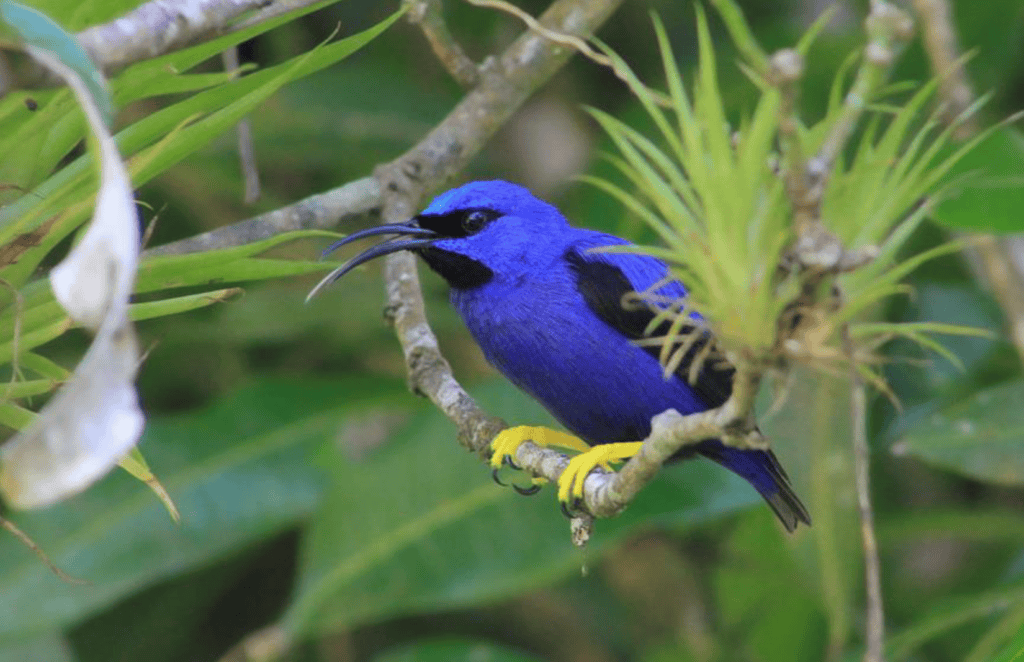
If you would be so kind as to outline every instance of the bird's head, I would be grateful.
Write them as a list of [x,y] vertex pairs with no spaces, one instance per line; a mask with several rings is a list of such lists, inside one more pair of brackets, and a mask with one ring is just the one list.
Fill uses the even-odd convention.
[[361,253],[323,279],[310,293],[309,298],[357,266],[381,256],[401,250],[410,250],[419,254],[430,267],[444,278],[455,289],[471,289],[495,281],[514,281],[548,265],[564,252],[569,225],[557,208],[537,198],[525,187],[502,181],[477,181],[448,191],[435,198],[425,210],[406,223],[378,226],[349,235],[328,248],[324,256],[349,243],[370,236],[392,234],[392,238]]

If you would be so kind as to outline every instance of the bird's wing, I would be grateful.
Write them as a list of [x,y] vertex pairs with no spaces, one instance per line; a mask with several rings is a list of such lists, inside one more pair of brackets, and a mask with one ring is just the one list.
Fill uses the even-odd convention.
[[[647,307],[625,309],[622,304],[623,296],[633,291],[644,292],[665,279],[669,272],[665,263],[654,257],[639,254],[596,252],[592,249],[604,246],[625,245],[630,243],[616,236],[588,232],[584,238],[573,243],[564,255],[575,278],[577,288],[586,303],[596,316],[628,338],[635,340],[646,337],[644,333],[656,314]],[[709,408],[718,407],[727,400],[731,392],[734,369],[718,361],[708,360],[702,366],[696,382],[690,385]],[[709,339],[702,338],[693,344],[675,372],[676,378],[688,381],[691,363]],[[686,297],[685,287],[679,281],[673,280],[654,291],[659,295],[674,298]],[[668,333],[670,322],[666,321],[653,330],[652,337]],[[661,348],[657,346],[643,346],[644,350],[658,358]]]

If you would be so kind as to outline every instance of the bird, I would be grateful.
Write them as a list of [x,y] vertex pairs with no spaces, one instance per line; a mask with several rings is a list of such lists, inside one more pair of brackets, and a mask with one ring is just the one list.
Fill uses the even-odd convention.
[[[559,480],[558,498],[568,515],[579,505],[585,475],[594,467],[624,460],[636,453],[651,430],[651,418],[671,408],[684,415],[722,406],[731,393],[734,368],[723,360],[703,362],[693,383],[689,378],[692,359],[710,337],[700,336],[677,369],[668,376],[658,358],[660,347],[641,344],[657,314],[649,307],[623,306],[624,295],[653,289],[661,297],[684,298],[687,292],[661,259],[635,252],[608,252],[607,247],[629,247],[630,242],[614,235],[572,226],[557,208],[533,195],[528,188],[504,180],[472,181],[437,196],[423,211],[405,223],[381,225],[350,234],[324,250],[324,256],[349,243],[373,236],[391,235],[390,239],[367,249],[327,275],[309,294],[309,299],[359,265],[397,251],[410,250],[450,285],[450,300],[489,363],[515,385],[544,406],[569,432],[524,425],[505,429],[491,444],[493,467],[512,462],[516,448],[527,440],[578,452]],[[741,449],[711,438],[681,449],[672,459],[707,458],[745,479],[763,497],[787,532],[811,523],[808,511],[795,493],[783,467],[771,450]]]

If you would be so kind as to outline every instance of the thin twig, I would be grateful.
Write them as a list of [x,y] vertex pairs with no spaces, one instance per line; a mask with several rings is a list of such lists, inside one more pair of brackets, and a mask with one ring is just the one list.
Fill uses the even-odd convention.
[[1017,245],[1024,255],[1024,242],[1017,238],[1011,237],[1000,239],[990,235],[978,238],[977,242],[966,250],[972,267],[976,273],[988,284],[1006,316],[1010,329],[1010,337],[1022,362],[1024,362],[1024,264],[1014,260],[1014,249]]
[[[260,183],[259,174],[255,160],[251,123],[248,117],[244,117],[236,124],[236,128],[240,166],[243,177],[244,185],[243,202],[248,205],[254,204],[260,198]],[[238,46],[235,46],[226,50],[222,53],[222,60],[225,70],[232,73],[238,72],[239,66]]]
[[966,71],[964,60],[961,55],[951,9],[947,0],[913,0],[913,4],[922,25],[923,41],[933,74],[939,79],[939,93],[943,116],[948,124],[959,118],[954,134],[957,139],[966,139],[977,131],[977,116],[962,117],[964,113],[974,102],[974,93]]
[[661,93],[646,87],[641,91],[636,89],[634,81],[618,62],[597,51],[587,43],[586,39],[567,33],[549,29],[532,16],[516,6],[504,0],[465,0],[470,4],[480,7],[489,8],[504,12],[514,16],[524,22],[528,28],[552,42],[575,50],[583,56],[598,65],[609,68],[615,76],[625,84],[638,98],[646,94],[658,104],[667,107],[672,107],[672,102]]
[[880,574],[880,565],[870,492],[870,454],[867,437],[867,404],[865,383],[858,369],[854,344],[850,337],[848,327],[844,327],[843,334],[844,347],[850,363],[852,435],[855,482],[864,556],[866,617],[864,662],[884,662],[884,610]]
[[408,3],[411,7],[408,17],[411,22],[419,25],[436,56],[445,68],[463,88],[471,88],[477,84],[479,77],[477,66],[467,55],[448,29],[443,17],[441,0],[413,0]]
[[25,533],[12,522],[4,517],[0,516],[0,527],[6,530],[13,535],[35,555],[39,561],[43,563],[53,574],[66,583],[78,585],[87,585],[91,582],[70,575],[57,566],[34,540]]
[[[973,105],[975,97],[960,51],[951,8],[946,0],[912,0],[922,26],[923,40],[933,73],[939,80],[939,93],[943,117],[947,123],[956,122],[954,137],[964,141],[978,131],[977,115],[964,116],[965,111]],[[982,238],[981,242],[965,249],[975,273],[988,283],[1006,315],[1010,328],[1010,335],[1019,356],[1024,362],[1024,263],[1019,263],[1013,259],[1015,247],[1021,243],[1013,238],[998,239],[990,236]]]

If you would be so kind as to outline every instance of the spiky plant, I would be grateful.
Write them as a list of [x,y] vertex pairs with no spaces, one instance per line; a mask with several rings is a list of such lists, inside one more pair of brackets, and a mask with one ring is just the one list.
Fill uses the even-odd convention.
[[[697,10],[699,62],[691,90],[684,82],[662,23],[653,17],[667,82],[667,95],[647,87],[619,56],[606,49],[616,69],[642,104],[658,133],[652,138],[602,110],[590,109],[619,152],[607,157],[631,185],[630,189],[594,176],[584,179],[615,197],[656,232],[664,245],[636,248],[665,260],[690,292],[685,302],[658,302],[650,291],[642,296],[662,310],[658,320],[673,319],[669,332],[658,339],[667,373],[673,371],[693,345],[695,325],[712,329],[719,349],[735,364],[756,373],[797,360],[832,371],[851,362],[862,375],[883,388],[873,350],[887,339],[901,335],[954,359],[932,336],[937,333],[979,334],[977,329],[924,322],[881,323],[868,314],[886,297],[906,291],[900,280],[923,262],[963,246],[956,241],[900,261],[900,249],[931,210],[948,172],[983,136],[956,148],[950,144],[955,126],[944,126],[926,109],[935,95],[936,83],[926,84],[899,105],[877,104],[891,62],[877,57],[906,37],[906,27],[892,20],[868,22],[869,45],[851,84],[843,71],[836,77],[826,115],[811,126],[803,124],[797,112],[795,87],[819,22],[794,49],[769,59],[755,42],[737,9],[728,1],[715,2],[746,61],[741,65],[761,95],[754,109],[736,125],[730,124],[718,85],[716,57],[705,14]],[[853,131],[866,115],[863,131]]]

